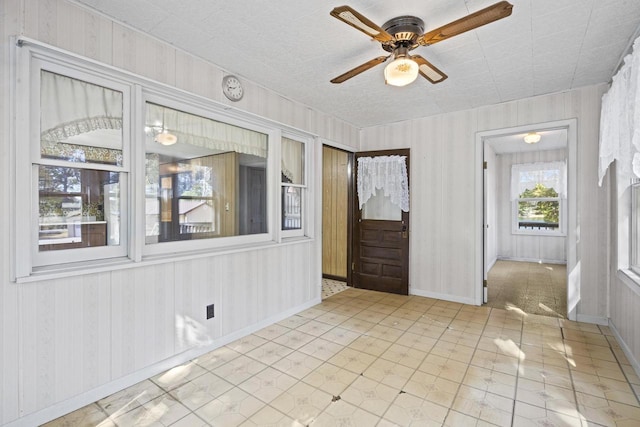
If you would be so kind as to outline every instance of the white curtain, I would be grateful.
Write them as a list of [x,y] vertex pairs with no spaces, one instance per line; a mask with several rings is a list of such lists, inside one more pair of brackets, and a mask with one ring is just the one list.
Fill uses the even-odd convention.
[[304,143],[283,137],[282,139],[281,148],[282,164],[281,166],[283,174],[294,184],[304,184]]
[[267,158],[267,135],[254,131],[235,126],[154,104],[147,103],[146,127],[158,132],[165,130],[177,137],[178,143],[187,144],[219,151],[233,151]]
[[395,155],[391,156],[362,157],[358,158],[357,183],[357,189],[360,210],[370,197],[376,194],[376,189],[382,189],[385,197],[389,197],[391,202],[399,207],[405,212],[409,212],[409,197],[408,178],[406,164],[406,156],[400,156]]
[[[55,143],[68,140],[69,138],[99,130],[122,130],[123,100],[122,93],[93,84],[42,70],[41,77],[41,141],[45,143]],[[119,143],[121,149],[121,139]]]
[[633,53],[626,56],[623,65],[613,78],[610,89],[603,95],[601,108],[599,154],[599,185],[601,185],[609,165],[615,160],[619,175],[622,179],[620,189],[623,190],[630,184],[632,179],[640,177],[640,37],[634,41]]
[[517,164],[512,165],[511,180],[511,201],[517,200],[526,189],[533,190],[537,184],[541,184],[548,188],[553,188],[558,194],[560,198],[566,198],[566,162],[543,162],[539,163]]

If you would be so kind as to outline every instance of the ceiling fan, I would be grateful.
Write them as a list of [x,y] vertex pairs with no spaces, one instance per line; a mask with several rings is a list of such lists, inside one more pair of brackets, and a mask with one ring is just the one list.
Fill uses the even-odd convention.
[[444,81],[448,76],[420,55],[409,55],[410,51],[420,46],[428,46],[511,15],[513,5],[504,0],[424,34],[424,23],[422,19],[412,16],[402,16],[391,19],[380,27],[355,10],[348,6],[340,6],[333,9],[329,14],[380,42],[384,50],[391,53],[385,56],[380,56],[358,66],[331,80],[331,83],[341,83],[379,64],[383,63],[393,55],[394,60],[385,67],[385,83],[397,86],[403,86],[414,81],[419,74],[434,84]]

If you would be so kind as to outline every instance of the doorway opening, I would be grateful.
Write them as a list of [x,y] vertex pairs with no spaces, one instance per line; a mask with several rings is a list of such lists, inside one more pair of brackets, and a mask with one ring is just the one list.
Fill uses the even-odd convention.
[[353,153],[323,144],[322,161],[322,277],[322,295],[323,299],[342,291],[351,285],[351,225],[352,187]]
[[[480,192],[482,200],[478,207],[481,220],[481,266],[482,278],[478,301],[492,307],[522,310],[526,313],[575,319],[575,307],[579,299],[578,284],[570,285],[570,274],[575,267],[576,228],[575,189],[576,139],[575,120],[567,120],[478,133],[477,139],[481,160]],[[524,135],[535,133],[541,137],[537,143],[525,143]]]

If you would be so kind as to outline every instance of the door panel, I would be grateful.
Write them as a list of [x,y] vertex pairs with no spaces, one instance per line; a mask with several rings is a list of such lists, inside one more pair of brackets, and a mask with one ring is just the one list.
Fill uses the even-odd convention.
[[[357,195],[354,199],[353,263],[353,270],[352,275],[354,287],[399,294],[408,294],[409,250],[409,213],[401,211],[399,207],[390,203],[380,190],[377,195],[370,198],[360,211]],[[409,170],[409,150],[391,150],[356,153],[356,166],[358,157],[368,157],[397,155],[406,156],[407,173]],[[357,182],[357,166],[354,172],[356,176],[353,182]]]

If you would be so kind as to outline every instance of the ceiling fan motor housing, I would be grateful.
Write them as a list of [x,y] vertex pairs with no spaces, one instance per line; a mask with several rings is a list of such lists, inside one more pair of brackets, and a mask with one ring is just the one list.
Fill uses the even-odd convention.
[[417,38],[423,34],[424,30],[424,21],[418,17],[410,16],[401,16],[392,19],[383,24],[382,28],[390,34],[394,36],[395,41],[383,44],[383,48],[387,51],[391,52],[397,47],[405,47],[412,49],[417,46],[416,42]]

